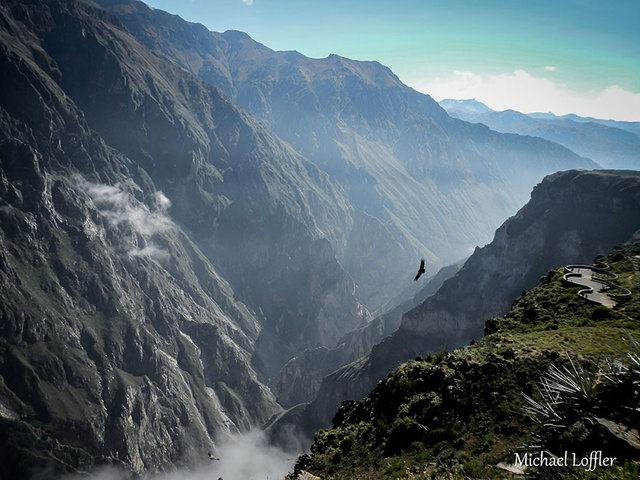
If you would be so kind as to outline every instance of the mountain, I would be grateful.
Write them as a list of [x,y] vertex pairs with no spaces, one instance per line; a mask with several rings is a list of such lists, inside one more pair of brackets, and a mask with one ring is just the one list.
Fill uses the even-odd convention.
[[607,168],[640,169],[640,125],[636,122],[620,122],[583,118],[573,115],[558,117],[552,115],[524,114],[511,110],[497,112],[474,100],[444,100],[439,103],[451,115],[470,122],[481,123],[498,132],[519,134],[543,138],[560,144],[583,156],[590,158]]
[[468,115],[472,116],[493,113],[494,111],[484,104],[474,99],[463,100],[449,99],[444,99],[437,103],[449,113],[453,113],[456,117],[460,114]]
[[547,177],[533,189],[530,201],[514,216],[509,219],[497,230],[492,243],[476,250],[455,275],[446,281],[436,293],[403,315],[400,327],[391,335],[373,347],[370,353],[324,378],[315,399],[307,405],[284,413],[270,429],[276,439],[287,426],[299,425],[302,435],[310,435],[319,428],[326,426],[342,401],[361,399],[393,368],[414,357],[460,347],[482,337],[486,321],[507,312],[513,300],[522,290],[533,287],[541,276],[559,265],[587,263],[597,254],[609,251],[613,246],[626,240],[640,227],[640,211],[636,208],[640,197],[640,171],[598,171],[588,172],[575,170],[557,173]]
[[613,120],[599,119],[591,117],[582,117],[574,114],[570,114],[559,116],[557,116],[551,113],[532,113],[528,115],[533,118],[550,119],[567,119],[582,123],[595,122],[607,126],[622,129],[634,134],[640,136],[640,122],[619,121]]
[[[338,263],[330,244],[339,244],[345,235],[350,216],[350,208],[343,196],[320,171],[294,152],[246,114],[241,114],[257,133],[234,127],[226,111],[208,111],[210,100],[196,90],[183,108],[201,124],[194,124],[179,111],[165,122],[162,115],[156,125],[156,110],[147,113],[136,89],[145,84],[146,77],[134,71],[128,83],[133,92],[124,91],[120,115],[113,115],[112,98],[103,98],[101,104],[82,97],[82,90],[78,94],[78,102],[86,102],[86,111],[95,128],[116,147],[144,164],[159,185],[174,202],[173,212],[180,222],[188,227],[209,258],[213,259],[240,297],[265,318],[253,361],[264,379],[274,377],[281,365],[302,348],[333,345],[344,333],[369,321],[368,314],[358,301],[356,287]],[[168,83],[165,95],[170,105],[180,105],[180,98],[175,99],[175,91],[184,96],[191,88],[192,77],[181,74],[173,83]],[[188,168],[177,171],[176,157],[186,158]],[[71,69],[81,53],[72,54],[65,47]],[[130,124],[123,135],[122,120],[128,117]],[[78,82],[79,87],[91,83],[88,78]],[[203,156],[218,168],[212,171]],[[225,98],[221,105],[235,109]],[[162,132],[177,125],[178,132]],[[130,65],[144,63],[132,57]],[[154,97],[158,94],[152,88],[147,94]],[[144,55],[157,62],[145,48]],[[229,155],[235,157],[233,166],[228,159]],[[179,144],[174,141],[175,135],[182,139]],[[128,53],[116,52],[126,59]],[[105,84],[105,92],[113,87]],[[206,136],[214,136],[209,143]]]
[[[421,356],[402,365],[387,376],[361,401],[345,402],[336,413],[332,428],[318,431],[309,454],[299,457],[295,470],[288,478],[426,479],[431,478],[477,479],[482,478],[603,478],[632,479],[638,476],[637,460],[640,456],[640,437],[636,428],[639,420],[640,332],[637,259],[640,254],[640,230],[630,241],[618,246],[597,260],[606,264],[610,273],[617,276],[616,284],[628,291],[611,309],[582,299],[578,294],[579,288],[563,282],[565,271],[560,264],[548,272],[533,289],[521,293],[505,316],[494,320],[491,333],[475,344],[447,353]],[[613,461],[587,463],[592,451]],[[569,461],[567,465],[548,462],[552,458],[563,458],[566,450]],[[546,458],[546,464],[523,462],[524,457]]]
[[363,62],[331,55],[323,59],[310,59],[294,51],[276,52],[251,39],[247,34],[235,31],[216,33],[134,0],[98,0],[99,4],[118,17],[131,33],[153,51],[219,88],[322,170],[343,190],[353,209],[343,241],[332,244],[341,263],[358,285],[361,302],[372,312],[397,299],[411,283],[387,280],[408,278],[407,270],[423,257],[437,269],[470,253],[475,246],[487,243],[497,226],[525,202],[529,190],[548,173],[571,168],[594,168],[598,165],[554,144],[536,139],[496,134],[483,127],[452,119],[434,100],[404,85],[389,69],[376,62]]
[[[272,378],[283,363],[301,348],[332,344],[349,330],[366,322],[369,317],[357,300],[355,286],[337,262],[330,243],[337,244],[345,234],[350,215],[344,199],[323,174],[281,142],[249,116],[239,111],[219,91],[203,85],[190,76],[162,62],[127,35],[125,44],[118,50],[116,42],[107,49],[99,41],[115,42],[117,38],[98,39],[96,46],[105,57],[101,63],[96,61],[90,43],[69,37],[69,28],[60,28],[62,39],[52,46],[58,65],[73,74],[62,77],[65,90],[84,110],[88,122],[112,146],[139,163],[173,202],[173,214],[192,234],[207,256],[215,262],[241,299],[265,316],[254,362],[264,379]],[[109,76],[104,75],[103,64],[110,61],[124,65]],[[241,116],[251,128],[238,127],[233,116]],[[96,89],[111,95],[95,95]],[[124,36],[125,32],[117,31],[114,36]]]
[[346,333],[369,322],[369,314],[357,299],[357,287],[341,267],[331,246],[345,235],[350,206],[325,175],[216,89],[153,54],[103,10],[82,1],[45,0],[32,2],[4,1],[0,6],[0,314],[0,477],[25,478],[41,469],[49,473],[85,471],[101,463],[119,464],[138,474],[197,462],[229,434],[258,426],[282,409],[262,380],[305,347],[332,346]]

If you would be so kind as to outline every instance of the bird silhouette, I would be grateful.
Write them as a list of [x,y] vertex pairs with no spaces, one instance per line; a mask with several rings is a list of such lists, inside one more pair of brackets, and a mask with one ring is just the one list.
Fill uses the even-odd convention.
[[420,277],[422,274],[426,272],[425,265],[425,260],[423,259],[421,259],[420,266],[418,271],[414,279],[414,281],[417,281]]
[[208,456],[210,460],[220,460],[220,458],[216,457],[209,452],[208,451]]

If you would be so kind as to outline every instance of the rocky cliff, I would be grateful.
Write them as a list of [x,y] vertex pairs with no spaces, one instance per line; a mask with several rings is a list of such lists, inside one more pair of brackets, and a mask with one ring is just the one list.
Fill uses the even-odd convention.
[[578,171],[574,170],[551,175],[533,189],[530,202],[499,228],[490,244],[475,251],[456,275],[444,283],[437,293],[404,314],[398,330],[373,347],[371,353],[324,378],[316,398],[303,409],[298,409],[282,417],[282,424],[294,423],[317,428],[328,424],[336,408],[346,399],[358,399],[366,395],[387,372],[401,363],[417,356],[457,348],[482,337],[486,321],[507,311],[513,300],[521,291],[534,285],[549,269],[565,264],[590,262],[596,254],[607,252],[612,246],[629,238],[640,225],[640,211],[636,208],[640,197],[640,171]]
[[[368,313],[357,301],[355,285],[338,264],[330,243],[344,235],[345,201],[325,176],[218,91],[157,57],[131,37],[113,17],[84,1],[3,2],[0,6],[0,300],[0,444],[2,477],[21,478],[41,468],[53,472],[83,471],[101,463],[115,463],[141,474],[199,460],[227,434],[260,425],[281,408],[261,381],[300,348],[334,344],[344,333],[368,321]],[[276,348],[285,339],[288,350]]]
[[327,239],[337,245],[346,234],[349,208],[342,195],[322,173],[285,145],[252,118],[238,109],[216,89],[203,84],[184,72],[160,60],[123,31],[114,27],[97,29],[94,39],[82,37],[82,26],[57,22],[46,38],[48,48],[63,72],[62,85],[67,93],[83,110],[89,125],[102,135],[109,144],[136,161],[171,200],[173,217],[184,226],[231,283],[240,298],[265,317],[254,363],[266,379],[273,377],[284,362],[302,348],[325,345],[330,346],[347,331],[367,321],[368,313],[358,304],[355,286],[337,262]]

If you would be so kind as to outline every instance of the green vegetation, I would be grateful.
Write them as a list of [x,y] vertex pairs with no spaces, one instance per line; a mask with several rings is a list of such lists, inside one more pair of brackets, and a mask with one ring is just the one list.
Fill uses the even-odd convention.
[[640,346],[640,300],[638,296],[639,274],[631,259],[640,252],[640,241],[617,248],[603,259],[618,277],[618,284],[632,291],[632,295],[611,309],[591,303],[577,296],[578,288],[563,284],[561,268],[548,273],[534,289],[523,293],[504,317],[489,322],[487,336],[475,344],[447,354],[443,352],[407,362],[380,382],[367,398],[359,402],[345,402],[336,415],[333,429],[317,432],[310,456],[299,459],[297,469],[309,471],[325,479],[440,479],[521,478],[504,469],[505,464],[514,464],[515,452],[526,451],[536,445],[558,455],[567,450],[580,456],[594,450],[603,450],[603,455],[618,457],[614,466],[597,468],[593,473],[577,467],[528,468],[527,478],[569,478],[574,479],[617,478],[638,478],[639,451],[618,432],[640,424]]

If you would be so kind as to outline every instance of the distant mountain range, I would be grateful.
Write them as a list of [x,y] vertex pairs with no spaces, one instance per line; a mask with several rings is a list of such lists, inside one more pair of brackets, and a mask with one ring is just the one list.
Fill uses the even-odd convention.
[[556,116],[552,114],[523,114],[513,110],[495,111],[475,100],[447,100],[438,103],[452,116],[475,123],[481,123],[498,132],[519,134],[543,138],[560,144],[583,156],[590,158],[606,168],[640,169],[640,122],[624,122],[581,117],[574,115]]

